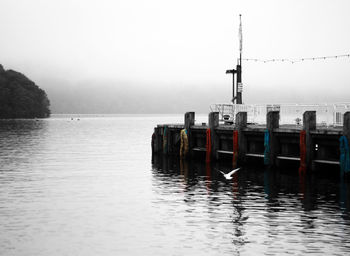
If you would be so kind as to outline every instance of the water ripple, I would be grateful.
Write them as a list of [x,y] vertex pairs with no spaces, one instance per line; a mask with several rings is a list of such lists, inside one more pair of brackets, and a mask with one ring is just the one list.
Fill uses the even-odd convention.
[[150,136],[156,123],[164,123],[164,117],[145,116],[137,117],[120,116],[114,117],[88,117],[81,116],[80,120],[62,117],[36,121],[32,120],[0,121],[0,255],[200,255],[261,255],[302,254],[311,253],[331,255],[346,255],[350,253],[349,183],[345,180],[331,179],[319,177],[301,177],[288,173],[252,168],[243,169],[230,181],[226,181],[214,168],[229,170],[223,163],[207,167],[203,161],[182,163],[176,158],[154,158],[151,166]]

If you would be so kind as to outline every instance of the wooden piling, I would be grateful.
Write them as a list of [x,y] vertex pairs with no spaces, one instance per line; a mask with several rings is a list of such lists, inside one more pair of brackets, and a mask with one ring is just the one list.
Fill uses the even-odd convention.
[[159,152],[158,145],[158,134],[159,132],[157,127],[154,128],[154,133],[152,135],[152,153],[157,153]]
[[161,134],[162,128],[158,127],[154,130],[156,131],[155,142],[155,152],[158,153],[162,152],[162,136]]
[[349,152],[345,151],[347,150],[345,149],[349,147],[350,129],[350,112],[345,112],[343,118],[343,132],[342,130],[343,136],[345,136],[348,142],[348,146],[342,144],[345,143],[341,138],[339,145],[340,149],[340,155],[339,159],[341,175],[342,179],[345,174],[345,173],[349,172]]
[[312,169],[312,164],[314,156],[314,147],[311,134],[310,135],[310,131],[312,131],[316,130],[316,111],[305,111],[303,114],[303,130],[305,130],[306,134],[305,144],[306,150],[306,160],[305,158],[306,169]]
[[270,111],[267,113],[266,120],[266,127],[269,133],[269,143],[270,148],[269,153],[269,160],[270,160],[268,165],[271,166],[275,165],[279,146],[278,143],[277,138],[274,134],[274,130],[278,128],[279,128],[279,111]]
[[243,132],[243,129],[247,127],[247,112],[240,112],[236,114],[236,119],[235,128],[238,132],[238,163],[240,164],[244,162],[245,162],[245,156],[247,152],[247,140]]
[[173,142],[173,134],[171,130],[172,129],[167,129],[167,152],[170,156],[171,155],[173,154],[173,147],[174,149]]
[[167,155],[168,153],[168,135],[169,131],[168,126],[165,125],[163,128],[162,133],[162,148],[163,154]]
[[343,135],[346,136],[348,141],[349,141],[350,137],[350,112],[346,112],[345,114],[344,112],[343,121]]
[[192,125],[193,126],[195,123],[195,112],[186,112],[184,116],[184,121],[185,129],[187,129],[189,131]]
[[218,158],[218,154],[217,151],[219,148],[219,137],[217,133],[216,129],[219,125],[219,112],[210,112],[208,116],[208,120],[209,128],[211,132],[211,154],[212,152],[211,157],[215,160],[219,159]]
[[191,132],[191,126],[194,126],[195,122],[195,112],[186,112],[184,116],[184,127],[187,131],[188,143],[188,151],[189,155],[192,155],[193,141],[191,140],[193,140]]
[[274,129],[279,128],[279,111],[269,111],[267,114],[267,119],[266,126],[269,131]]
[[305,111],[303,115],[303,129],[307,131],[311,131],[316,129],[316,111]]

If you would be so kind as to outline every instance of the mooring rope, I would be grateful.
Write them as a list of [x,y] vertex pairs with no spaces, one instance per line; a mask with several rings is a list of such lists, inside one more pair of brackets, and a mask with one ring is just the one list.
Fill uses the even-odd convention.
[[349,150],[349,146],[348,141],[346,136],[341,136],[340,140],[339,138],[340,144],[340,166],[342,174],[343,174],[350,171],[350,161]]
[[180,145],[180,157],[186,157],[188,153],[189,148],[188,137],[188,133],[186,129],[182,129],[180,133],[181,144]]
[[208,128],[206,131],[206,161],[208,164],[211,160],[211,130]]
[[264,163],[265,165],[269,165],[270,161],[270,139],[269,130],[265,130],[264,139]]
[[233,168],[236,168],[237,167],[238,153],[238,132],[239,131],[235,130],[233,132],[233,158],[232,160]]
[[299,171],[306,171],[306,132],[305,130],[301,130],[300,133],[300,164]]

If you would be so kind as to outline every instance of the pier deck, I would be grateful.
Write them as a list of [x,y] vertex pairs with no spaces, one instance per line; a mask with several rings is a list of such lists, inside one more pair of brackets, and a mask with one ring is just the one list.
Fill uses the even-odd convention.
[[232,125],[223,124],[219,123],[219,116],[218,112],[213,112],[209,113],[208,124],[203,123],[199,125],[194,123],[195,116],[195,112],[186,112],[185,117],[184,124],[162,124],[155,126],[152,142],[152,153],[157,154],[176,155],[180,154],[181,143],[185,143],[181,137],[181,131],[185,129],[187,134],[188,151],[184,156],[189,158],[202,157],[209,161],[228,160],[233,162],[233,165],[242,165],[247,162],[254,161],[251,159],[264,159],[260,161],[270,166],[278,166],[282,163],[289,162],[299,166],[303,169],[310,169],[315,170],[320,166],[327,166],[334,169],[340,169],[340,157],[341,153],[340,146],[340,139],[343,135],[349,140],[350,130],[350,111],[344,114],[344,122],[343,126],[334,126],[316,125],[316,111],[306,111],[303,116],[303,125],[298,125],[294,124],[286,125],[279,125],[279,111],[271,111],[267,113],[265,125],[253,124],[247,123],[247,112],[238,112],[236,118],[236,123]]

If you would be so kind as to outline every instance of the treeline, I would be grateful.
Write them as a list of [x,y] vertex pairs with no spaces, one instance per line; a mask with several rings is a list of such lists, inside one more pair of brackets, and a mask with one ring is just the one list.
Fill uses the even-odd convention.
[[50,116],[50,108],[49,110],[50,103],[45,91],[41,89],[33,82],[21,73],[11,70],[6,70],[6,72],[0,63],[0,119],[11,118],[45,118]]

